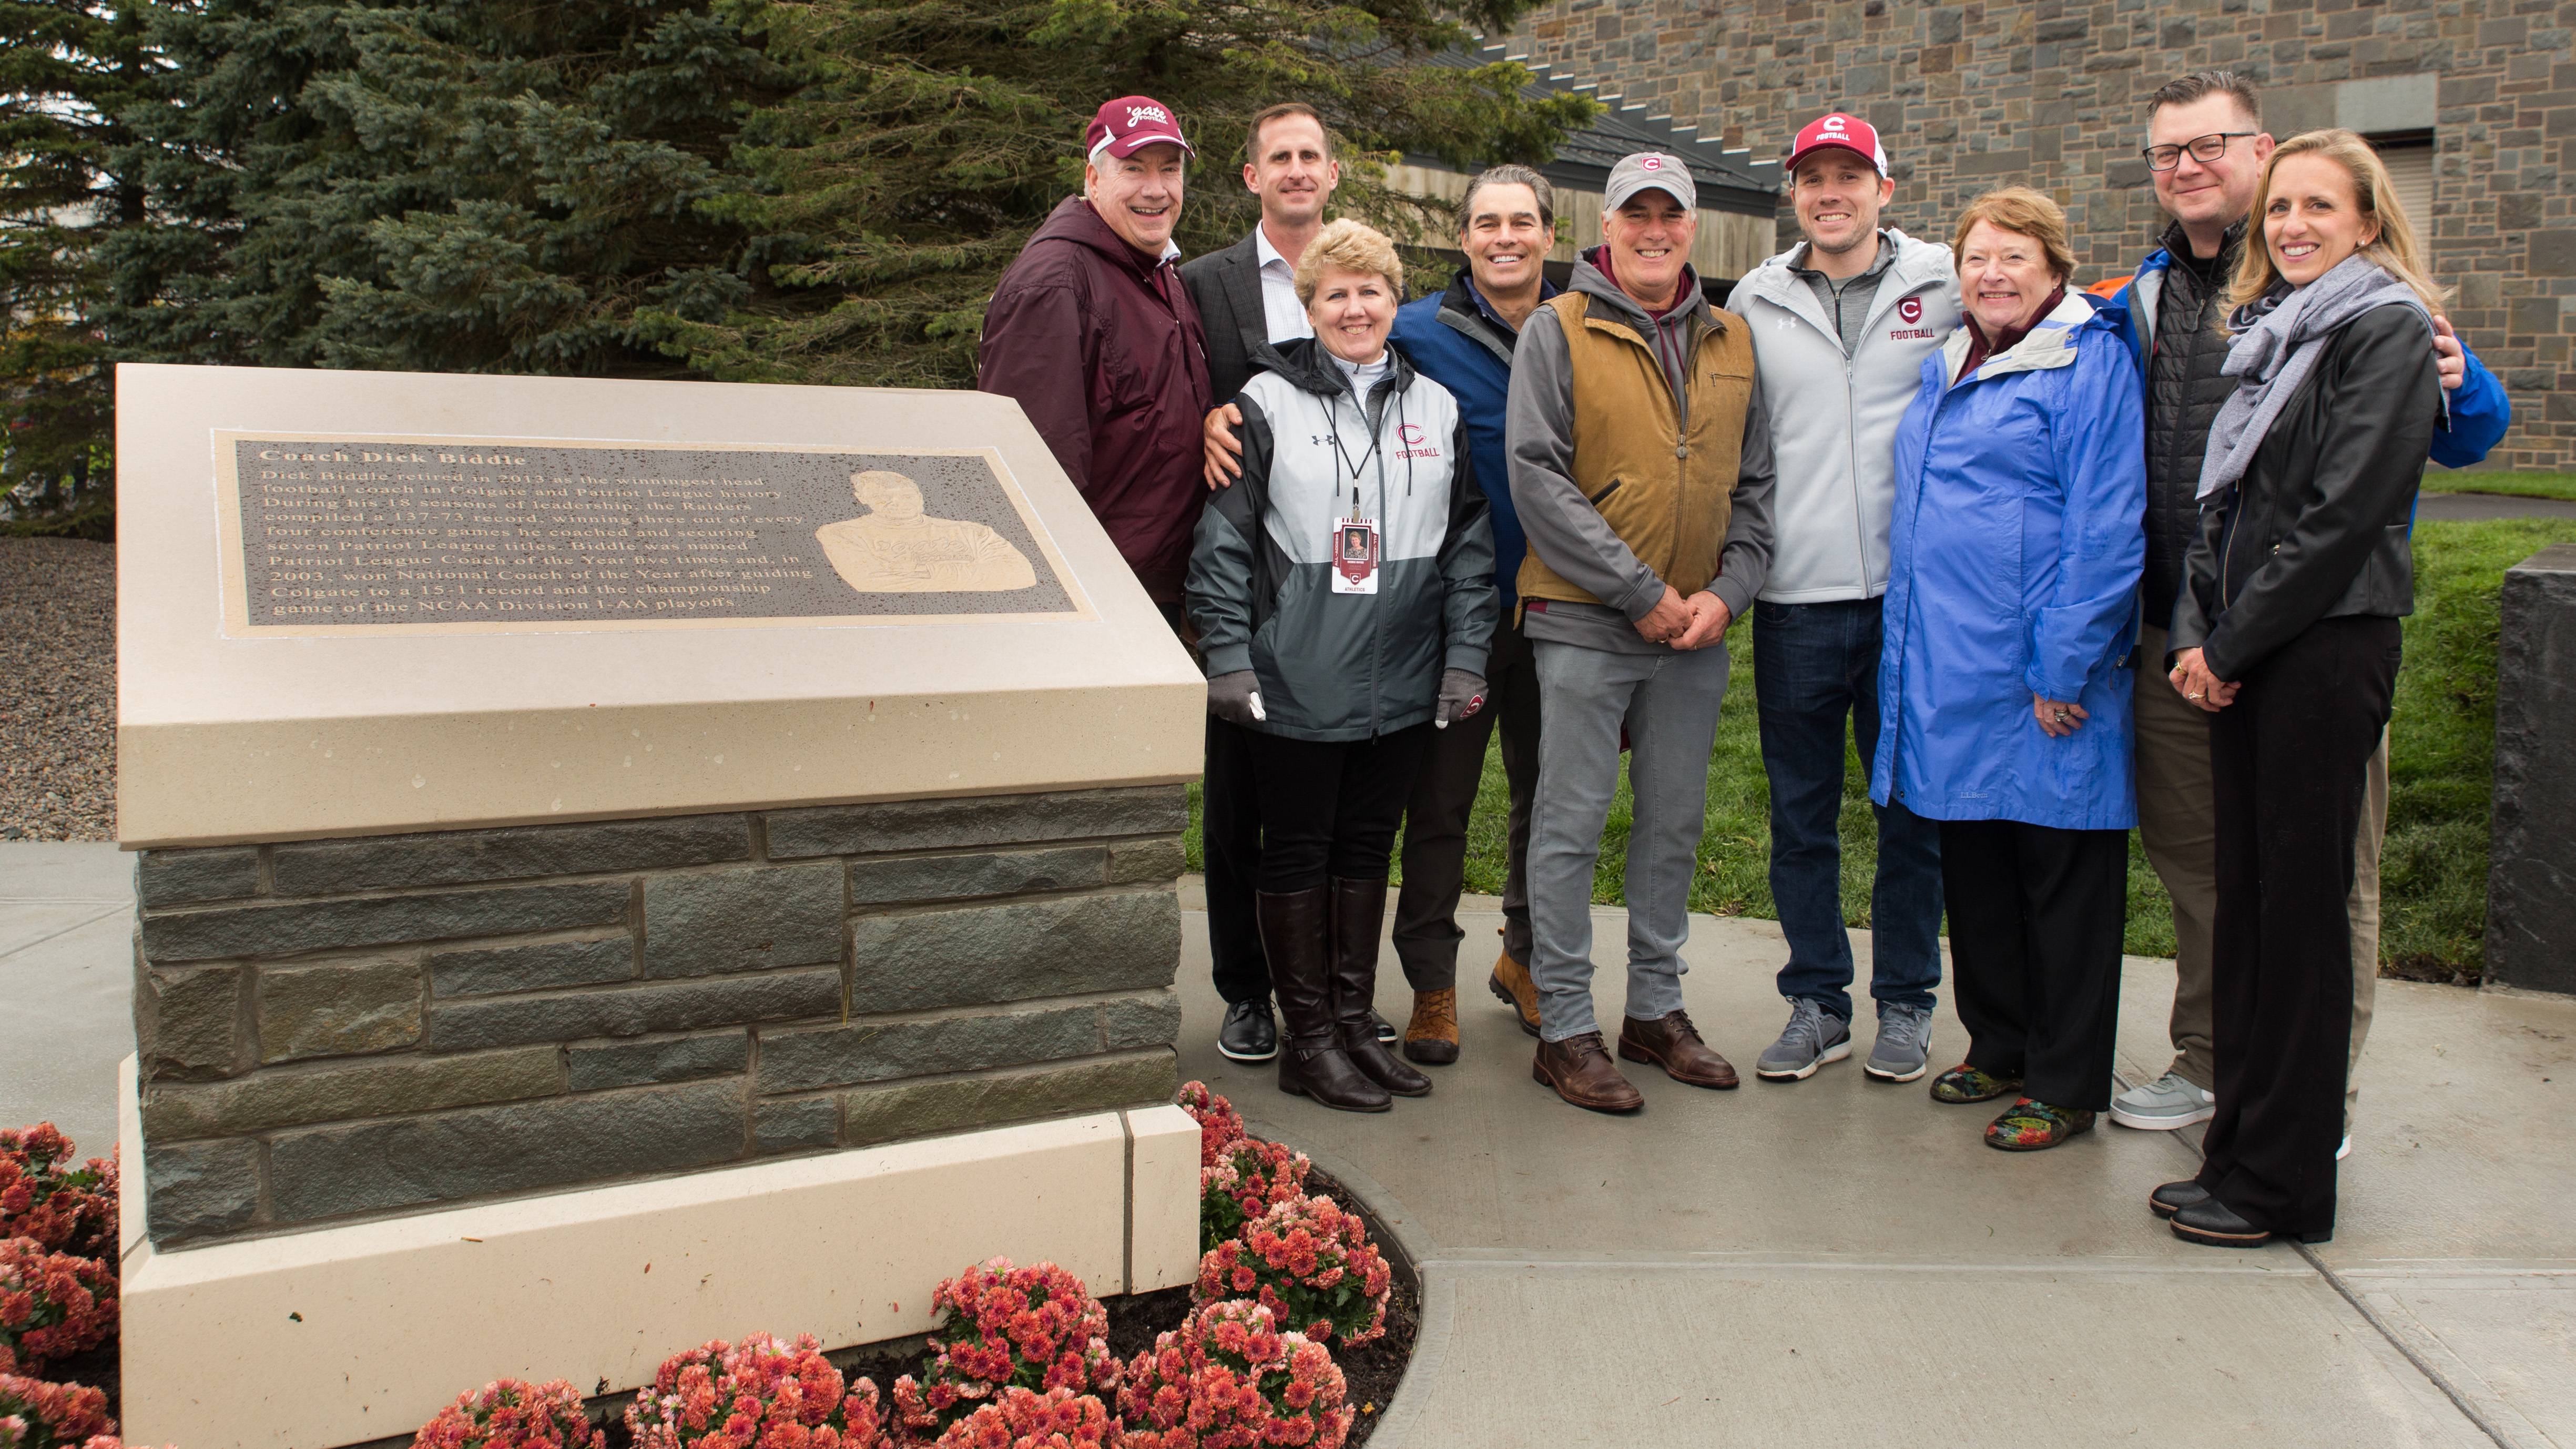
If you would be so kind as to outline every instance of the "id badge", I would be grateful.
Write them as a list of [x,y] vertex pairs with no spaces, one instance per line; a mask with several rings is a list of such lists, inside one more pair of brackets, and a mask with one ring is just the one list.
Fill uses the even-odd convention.
[[1380,539],[1378,528],[1373,519],[1347,518],[1335,523],[1331,547],[1333,564],[1332,591],[1337,594],[1376,594],[1379,590],[1378,570]]

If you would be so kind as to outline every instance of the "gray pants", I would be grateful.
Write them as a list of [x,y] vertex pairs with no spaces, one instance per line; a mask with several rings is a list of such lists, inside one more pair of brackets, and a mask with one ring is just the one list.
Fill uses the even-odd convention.
[[1703,829],[1709,762],[1730,668],[1724,644],[1686,653],[1626,654],[1537,639],[1533,642],[1544,722],[1527,868],[1533,943],[1531,973],[1538,991],[1543,1038],[1555,1042],[1599,1030],[1592,1002],[1592,890],[1601,837],[1618,785],[1622,725],[1629,739],[1633,811],[1625,862],[1625,892],[1629,916],[1626,1016],[1650,1021],[1682,1008],[1680,948],[1687,937],[1687,899]]

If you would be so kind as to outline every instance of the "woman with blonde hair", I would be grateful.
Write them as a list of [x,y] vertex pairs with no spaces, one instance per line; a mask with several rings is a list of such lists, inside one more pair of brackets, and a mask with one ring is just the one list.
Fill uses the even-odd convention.
[[1237,398],[1244,446],[1241,480],[1212,499],[1198,523],[1186,587],[1207,667],[1209,708],[1219,727],[1244,730],[1264,832],[1254,900],[1259,933],[1284,1020],[1278,1086],[1340,1110],[1388,1111],[1391,1095],[1426,1096],[1433,1084],[1380,1044],[1371,1013],[1393,838],[1434,733],[1482,707],[1489,641],[1499,617],[1487,499],[1471,475],[1464,420],[1454,397],[1386,345],[1402,294],[1402,264],[1387,237],[1353,220],[1328,223],[1302,253],[1293,281],[1315,335],[1254,351],[1259,370]]
[[2425,277],[2416,237],[2378,157],[2353,131],[2325,129],[2296,136],[2275,150],[2253,199],[2261,245],[2245,247],[2231,290],[2233,342],[2223,371],[2238,382],[2212,428],[2199,486],[2203,517],[2172,618],[2170,680],[2186,699],[2211,714],[2218,887],[2213,949],[2216,1103],[2197,1177],[2156,1188],[2149,1205],[2189,1242],[2249,1248],[2281,1235],[2316,1243],[2331,1237],[2353,1000],[2347,909],[2367,766],[2389,717],[2404,615],[2413,611],[2409,526],[2427,450],[2443,404],[2431,342],[2442,297]]
[[2012,1152],[2053,1148],[2090,1129],[2109,1103],[2126,902],[2127,833],[2137,820],[2131,768],[2132,624],[2145,550],[2142,386],[2120,330],[2121,310],[2066,285],[2073,266],[2062,209],[2039,191],[2012,187],[1980,196],[1962,216],[1953,245],[1965,322],[1924,365],[1919,389],[1900,427],[1879,685],[1882,722],[1870,776],[1873,798],[1938,822],[1955,1003],[1970,1040],[1965,1059],[1932,1082],[1933,1099],[1957,1105],[2009,1098],[1983,1134],[1987,1145]]

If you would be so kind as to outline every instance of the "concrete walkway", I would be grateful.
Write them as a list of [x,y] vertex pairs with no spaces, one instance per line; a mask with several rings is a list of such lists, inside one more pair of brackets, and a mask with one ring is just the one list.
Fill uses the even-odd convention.
[[[1232,1096],[1260,1130],[1296,1144],[1377,1204],[1426,1273],[1424,1330],[1413,1371],[1373,1443],[1383,1449],[1806,1444],[2576,1446],[2576,1144],[2567,1097],[2576,1080],[2576,1002],[2383,981],[2336,1241],[2321,1248],[2229,1252],[2184,1246],[2145,1213],[2145,1192],[2192,1169],[2194,1136],[2103,1129],[2055,1152],[2014,1157],[1978,1144],[1987,1110],[1936,1106],[1919,1085],[1881,1086],[1844,1062],[1803,1083],[1708,1094],[1633,1070],[1649,1106],[1630,1120],[1576,1113],[1529,1079],[1530,1041],[1481,987],[1500,917],[1470,902],[1462,1063],[1436,1072],[1436,1094],[1373,1118],[1328,1112],[1215,1055],[1203,914],[1185,915],[1183,1071]],[[54,1120],[92,1154],[113,1142],[113,1065],[130,1050],[130,873],[111,845],[0,844],[0,1121]],[[1695,918],[1685,995],[1715,1046],[1746,1066],[1784,1016],[1769,977],[1785,952],[1771,922]],[[2160,1069],[2170,963],[2132,959],[2125,983],[2121,1069],[2132,1077]],[[1379,1005],[1400,1022],[1410,999],[1389,953]],[[1946,1006],[1933,1043],[1943,1065],[1964,1045]],[[1622,940],[1622,912],[1600,911],[1599,939]],[[1601,1010],[1616,1020],[1615,976]]]
[[[1983,1148],[1978,1135],[1993,1110],[1933,1104],[1921,1083],[1890,1087],[1864,1078],[1865,1024],[1852,1060],[1787,1086],[1751,1080],[1748,1064],[1786,1018],[1770,977],[1786,953],[1773,922],[1694,917],[1685,995],[1704,1032],[1748,1077],[1734,1093],[1701,1092],[1631,1066],[1649,1105],[1629,1120],[1576,1112],[1530,1079],[1531,1041],[1484,988],[1500,916],[1464,916],[1463,1061],[1435,1072],[1436,1093],[1377,1117],[1335,1113],[1278,1092],[1270,1072],[1228,1064],[1211,1046],[1220,1006],[1207,984],[1203,915],[1187,917],[1182,1067],[1381,1204],[1425,1269],[1425,1328],[1413,1371],[1373,1444],[1382,1449],[1452,1446],[1892,1444],[2576,1446],[2576,1140],[2567,1103],[2576,1077],[2576,1002],[2383,981],[2336,1240],[2318,1249],[2210,1250],[2180,1243],[2144,1208],[2150,1188],[2194,1170],[2196,1137],[2103,1127],[2059,1150],[2023,1156]],[[2125,977],[2120,1069],[2132,1078],[2162,1069],[2171,963],[2132,958]],[[1379,1009],[1401,1024],[1411,999],[1388,952]],[[1956,1060],[1965,1042],[1945,1003],[1934,1034],[1936,1068]],[[1623,941],[1623,912],[1602,909],[1596,938]],[[1600,1010],[1615,1023],[1621,987],[1612,975]]]
[[111,843],[0,842],[0,1003],[0,1126],[15,1127],[52,1119],[84,1156],[113,1156],[116,1141],[115,1066],[134,1050],[131,1020],[133,902],[131,858]]
[[2481,520],[2511,518],[2576,518],[2576,501],[2473,492],[2441,492],[2425,491],[2419,495],[2417,518],[2424,520]]

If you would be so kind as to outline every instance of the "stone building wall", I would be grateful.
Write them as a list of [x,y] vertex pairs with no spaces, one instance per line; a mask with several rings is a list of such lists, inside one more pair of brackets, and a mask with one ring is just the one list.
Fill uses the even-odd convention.
[[303,1225],[1169,1100],[1176,1086],[1178,907],[1186,794],[1172,786],[863,805],[139,853],[136,1006],[151,1237],[163,1248]]
[[[1559,75],[1598,82],[1603,99],[1661,114],[1765,158],[1783,155],[1798,126],[1829,109],[1851,109],[1882,129],[1899,186],[1889,219],[1911,233],[1943,239],[1960,206],[1989,186],[2023,182],[2051,192],[2069,211],[2083,283],[2133,267],[2163,225],[2142,160],[2145,96],[2170,76],[2213,65],[2237,68],[2265,86],[2266,127],[2279,136],[2334,123],[2379,136],[2430,129],[2434,147],[2433,267],[2455,293],[2453,321],[2512,393],[2516,424],[2489,460],[2496,466],[2576,469],[2576,371],[2568,354],[2576,301],[2576,168],[2562,163],[2576,132],[2576,4],[2541,0],[2055,0],[1953,5],[1912,0],[1799,0],[1766,6],[1694,0],[1554,0],[1525,19],[1510,48]],[[1784,203],[1781,244],[1796,237]]]

